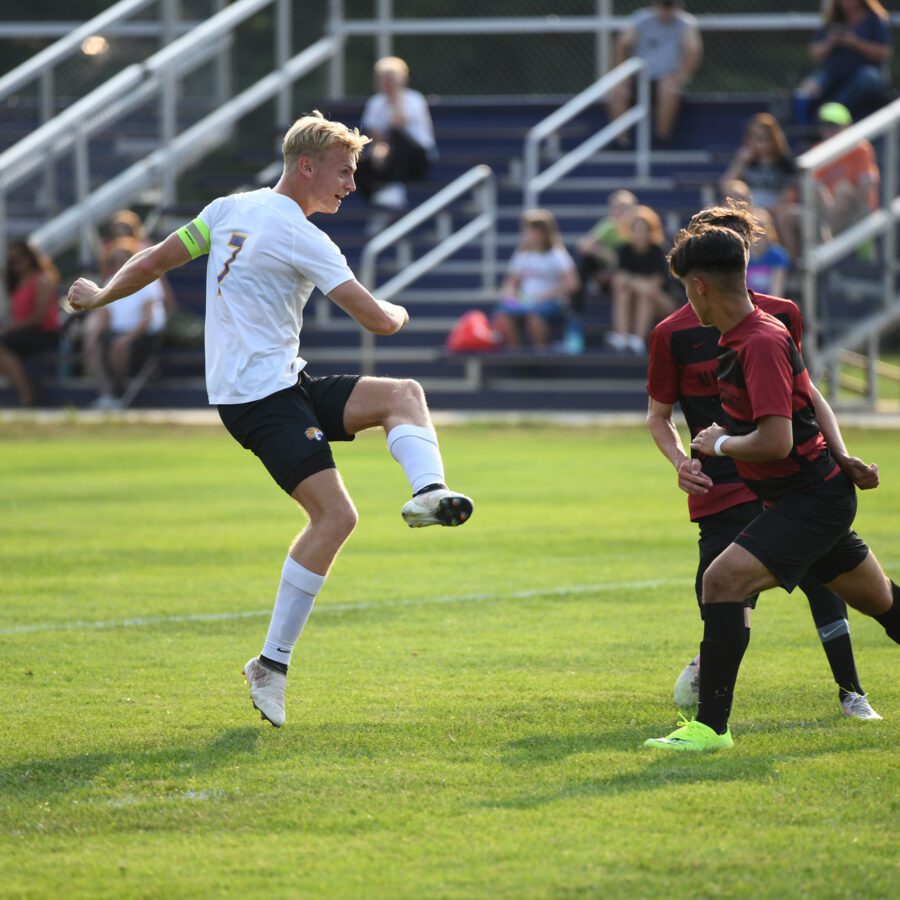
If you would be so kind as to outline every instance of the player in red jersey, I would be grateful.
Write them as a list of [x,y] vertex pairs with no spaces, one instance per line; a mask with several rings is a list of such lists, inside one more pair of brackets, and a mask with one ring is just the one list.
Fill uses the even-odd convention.
[[[733,459],[687,457],[673,421],[674,404],[678,402],[692,437],[722,418],[716,375],[719,333],[701,325],[688,302],[656,326],[650,337],[647,391],[649,395],[647,425],[658,447],[677,471],[679,487],[688,494],[689,515],[699,528],[699,562],[694,586],[702,617],[701,588],[704,570],[762,510],[761,501],[742,483]],[[871,707],[857,675],[845,603],[808,575],[798,585],[806,593],[817,631],[837,685],[842,711],[848,716],[869,719],[881,718]],[[710,208],[695,216],[689,227],[705,224],[722,224],[740,234],[748,248],[762,230],[746,205],[732,202],[724,206]],[[802,315],[794,302],[749,291],[752,302],[785,324],[799,350],[803,331]],[[686,709],[698,703],[700,656],[696,657],[685,667],[675,684],[674,698],[677,705]],[[829,445],[838,460],[850,460],[828,402],[815,390],[814,397],[817,418],[833,424]],[[875,487],[877,483],[877,469],[863,466],[856,480],[861,487]],[[750,612],[758,597],[745,598],[746,641],[750,639]]]
[[855,485],[836,462],[816,421],[809,378],[799,352],[785,325],[752,304],[746,285],[746,245],[738,233],[721,227],[704,226],[679,232],[669,258],[673,274],[681,280],[700,323],[719,329],[721,353],[717,375],[724,424],[708,427],[693,437],[692,448],[707,457],[732,457],[742,479],[766,507],[709,567],[703,577],[704,635],[701,645],[700,700],[696,719],[684,722],[668,737],[646,741],[646,746],[668,749],[706,751],[731,747],[733,743],[728,725],[734,689],[745,646],[743,598],[779,585],[790,592],[809,573],[856,609],[875,618],[895,642],[900,643],[900,588],[887,577],[873,554],[851,527],[856,513]]

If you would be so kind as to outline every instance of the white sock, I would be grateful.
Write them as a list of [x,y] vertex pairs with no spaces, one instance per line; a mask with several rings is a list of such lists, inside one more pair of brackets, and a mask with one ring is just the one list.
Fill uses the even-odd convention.
[[302,631],[311,612],[316,596],[325,582],[325,577],[316,574],[307,569],[288,556],[283,566],[282,575],[268,632],[261,654],[269,659],[286,665],[290,663],[292,651]]
[[405,424],[394,427],[387,436],[388,449],[392,456],[402,467],[410,483],[413,494],[431,484],[444,482],[444,469],[436,434],[432,428]]

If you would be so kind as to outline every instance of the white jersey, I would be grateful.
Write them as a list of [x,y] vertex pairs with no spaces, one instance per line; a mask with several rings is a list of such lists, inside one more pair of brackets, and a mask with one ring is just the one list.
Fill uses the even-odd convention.
[[199,215],[210,231],[207,276],[205,341],[207,390],[210,404],[234,404],[257,400],[294,385],[306,363],[299,355],[303,310],[315,286],[326,295],[354,276],[341,252],[331,239],[307,219],[298,204],[288,197],[267,188],[220,198],[210,203]]

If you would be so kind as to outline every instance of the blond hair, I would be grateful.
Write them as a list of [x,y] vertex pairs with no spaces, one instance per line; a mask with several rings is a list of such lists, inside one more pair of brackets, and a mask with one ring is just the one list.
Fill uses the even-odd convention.
[[553,213],[546,209],[537,208],[525,211],[521,217],[521,226],[534,229],[540,233],[543,239],[543,249],[545,253],[555,247],[562,246],[562,242],[557,221]]
[[394,56],[381,57],[374,66],[375,75],[379,75],[385,72],[393,72],[405,83],[409,80],[409,68],[407,63],[401,58]]
[[350,129],[342,123],[328,120],[319,110],[313,112],[296,120],[285,135],[282,146],[285,166],[290,166],[303,156],[319,156],[334,145],[344,146],[358,157],[364,146],[370,142],[370,138],[361,134],[357,128]]

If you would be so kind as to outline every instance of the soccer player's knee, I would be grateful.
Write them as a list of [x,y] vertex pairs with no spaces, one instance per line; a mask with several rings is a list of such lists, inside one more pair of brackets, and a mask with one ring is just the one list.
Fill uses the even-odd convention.
[[330,509],[326,518],[327,526],[340,541],[346,540],[352,533],[358,523],[358,513],[352,502],[348,498],[343,502],[335,505]]
[[725,599],[723,593],[726,587],[726,580],[718,571],[714,565],[709,567],[703,575],[702,586],[702,602],[704,605],[712,603],[721,602]]
[[412,379],[405,379],[400,381],[400,390],[406,402],[412,405],[419,406],[425,404],[425,397],[424,390],[418,382]]

